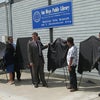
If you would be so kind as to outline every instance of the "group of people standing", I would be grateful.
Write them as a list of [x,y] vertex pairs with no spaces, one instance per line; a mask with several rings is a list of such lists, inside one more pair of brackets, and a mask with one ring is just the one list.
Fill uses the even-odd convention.
[[[42,44],[37,32],[33,32],[32,36],[32,40],[29,40],[28,44],[27,45],[27,52],[28,56],[29,64],[30,69],[32,78],[32,84],[33,84],[35,88],[39,88],[38,87],[41,81],[43,86],[44,87],[48,87],[48,85],[45,79],[44,68],[44,59],[43,55],[42,50],[48,48],[48,45],[45,45],[45,46]],[[67,88],[72,92],[77,91],[77,81],[76,72],[75,70],[77,66],[77,48],[74,44],[74,39],[72,37],[68,37],[67,40],[66,45],[68,45],[69,49],[67,55],[67,60],[68,68],[70,76],[70,86]],[[7,72],[9,73],[9,82],[7,83],[13,84],[14,82],[14,75],[15,77],[14,72],[15,72],[14,69],[16,56],[16,52],[14,51],[16,51],[13,43],[13,39],[12,37],[8,37],[8,41],[6,45],[6,49],[4,58],[5,60]],[[20,77],[21,75],[20,71],[18,71],[17,79],[20,81]]]
[[[44,59],[43,55],[42,50],[48,48],[48,45],[46,45],[44,46],[41,42],[40,37],[39,37],[37,32],[33,32],[32,36],[32,40],[29,40],[28,44],[27,45],[27,51],[29,63],[30,70],[32,78],[32,83],[36,89],[42,81],[42,86],[44,87],[48,87],[48,85],[45,79],[44,68]],[[18,69],[16,54],[16,47],[13,42],[13,38],[14,37],[10,36],[9,35],[8,40],[6,44],[6,48],[4,57],[4,61],[6,66],[7,73],[9,73],[9,79],[8,83],[10,84],[14,84],[15,75],[15,71],[17,74],[17,80],[20,81],[21,81],[20,76],[21,78],[21,73],[19,67]],[[77,48],[74,43],[74,39],[72,37],[68,37],[67,40],[66,44],[69,48],[66,56],[68,67],[69,74],[70,78],[70,86],[67,88],[70,89],[70,92],[73,92],[78,90],[77,85],[76,66],[77,68]],[[100,38],[100,34],[99,32],[99,36]],[[99,62],[100,64],[100,61]],[[100,97],[100,94],[99,95]]]

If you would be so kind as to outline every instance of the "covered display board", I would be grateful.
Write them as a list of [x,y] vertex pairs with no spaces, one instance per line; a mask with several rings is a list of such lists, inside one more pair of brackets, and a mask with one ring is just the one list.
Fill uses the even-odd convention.
[[87,39],[81,42],[80,41],[79,55],[78,71],[81,75],[84,71],[91,71],[92,70],[98,56],[98,50],[100,47],[100,39],[94,36],[92,36]]

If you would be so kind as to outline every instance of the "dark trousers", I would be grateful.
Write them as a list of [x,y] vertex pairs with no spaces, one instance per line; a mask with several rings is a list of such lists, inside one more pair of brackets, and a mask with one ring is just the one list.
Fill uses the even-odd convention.
[[[34,75],[34,70],[31,66],[30,68],[31,76],[32,80],[32,84],[35,84]],[[37,83],[40,83],[39,75],[38,74],[38,79]]]
[[13,80],[15,80],[15,72],[16,74],[17,80],[20,81],[21,76],[20,67],[19,66],[15,66],[14,69],[13,76]]
[[20,70],[17,70],[17,71],[13,72],[13,81],[15,78],[15,72],[16,72],[16,73],[17,77],[16,75],[18,81],[19,79],[20,81],[21,74]]
[[16,77],[18,81],[20,81],[21,75],[20,69],[22,65],[21,61],[19,64],[16,60],[18,59],[15,59],[14,68],[13,77],[13,81],[15,78],[15,74],[16,72]]
[[41,80],[42,82],[43,83],[41,84],[46,85],[45,77],[44,72],[44,64],[41,58],[40,56],[39,63],[38,65],[34,65],[34,67],[31,67],[30,70],[31,70],[32,82],[34,84],[39,84]]
[[76,66],[71,66],[71,71],[69,72],[70,76],[70,85],[73,89],[77,89],[77,82],[76,71],[75,73]]
[[32,80],[32,84],[34,84],[33,74],[31,65],[30,67],[31,76]]

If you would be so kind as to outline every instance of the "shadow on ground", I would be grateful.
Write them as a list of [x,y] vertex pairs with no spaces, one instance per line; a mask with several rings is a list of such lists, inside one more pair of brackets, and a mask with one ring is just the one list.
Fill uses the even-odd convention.
[[82,91],[89,92],[87,91],[92,92],[99,92],[100,90],[100,81],[99,80],[91,79],[86,79],[82,80],[82,81],[79,86],[79,84],[78,83],[79,87],[78,85],[79,89],[79,91]]

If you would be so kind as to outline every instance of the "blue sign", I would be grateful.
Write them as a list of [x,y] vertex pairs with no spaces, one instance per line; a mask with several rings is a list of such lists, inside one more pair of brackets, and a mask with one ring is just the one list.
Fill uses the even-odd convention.
[[57,27],[65,25],[71,25],[73,24],[72,17],[72,2],[65,2],[63,3],[58,4],[54,5],[53,5],[46,7],[41,8],[33,10],[32,11],[32,19],[33,29],[36,28],[48,28]]

